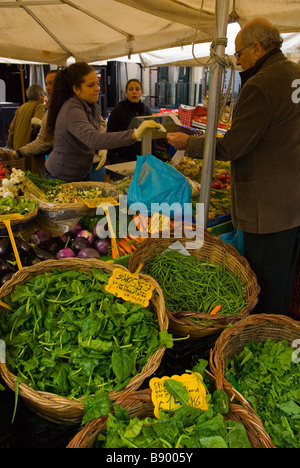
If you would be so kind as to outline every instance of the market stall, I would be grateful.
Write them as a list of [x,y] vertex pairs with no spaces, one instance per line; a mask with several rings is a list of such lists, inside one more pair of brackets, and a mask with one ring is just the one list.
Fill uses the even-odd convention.
[[[212,229],[223,216],[230,215],[230,168],[225,164],[217,166],[212,155],[216,136],[218,81],[217,72],[213,79],[207,115],[207,145],[202,165],[180,155],[179,160],[162,161],[150,154],[138,156],[132,176],[100,183],[67,183],[54,179],[42,179],[17,168],[2,168],[0,211],[1,230],[0,345],[0,390],[4,395],[0,409],[5,416],[4,431],[1,425],[0,442],[3,447],[33,447],[166,448],[248,448],[299,447],[299,381],[298,348],[300,334],[298,322],[286,317],[252,317],[251,313],[257,302],[260,286],[248,263],[235,248],[225,243]],[[191,3],[187,6],[165,0],[149,4],[133,0],[113,2],[125,6],[128,14],[133,7],[153,21],[152,10],[166,21],[184,19],[194,28],[200,10]],[[35,20],[38,12],[46,17],[48,4],[31,6],[5,2],[4,8],[19,8]],[[222,2],[222,11],[216,39],[225,37],[230,2]],[[65,60],[72,50],[58,44],[64,51],[49,52],[48,56],[55,64]],[[139,41],[114,27],[114,34],[126,36],[124,49],[130,54]],[[252,395],[244,385],[253,373],[250,363],[253,355],[258,381],[251,382]],[[74,2],[55,2],[57,8],[74,7]],[[209,30],[211,16],[202,8],[201,12]],[[86,49],[85,61],[101,54]],[[288,30],[294,25],[290,13],[283,28]],[[174,42],[169,31],[178,27],[170,23],[164,35]],[[218,55],[224,53],[223,42],[216,45]],[[268,418],[276,413],[273,406],[280,409],[279,418]],[[245,14],[243,2],[233,2]],[[199,201],[204,201],[205,212],[198,209]],[[81,3],[74,10],[86,14]],[[142,183],[150,173],[150,187]],[[266,393],[262,380],[272,385]],[[260,407],[265,397],[269,406]],[[280,14],[274,5],[274,18]],[[148,208],[155,203],[160,205],[153,210]],[[167,25],[158,21],[160,30]],[[286,2],[287,12],[293,2]]]
[[[14,169],[7,173],[4,168],[2,176],[2,217],[9,219],[13,233],[13,241],[8,234],[6,222],[2,226],[0,251],[3,269],[0,292],[1,306],[0,322],[1,338],[6,344],[7,360],[0,367],[4,396],[9,400],[4,413],[8,418],[8,408],[15,413],[15,425],[6,422],[7,432],[1,435],[3,446],[32,446],[97,447],[99,435],[106,433],[106,419],[101,412],[121,404],[131,418],[156,417],[152,384],[168,377],[171,381],[169,391],[173,394],[172,376],[183,374],[190,369],[208,379],[205,387],[211,401],[221,401],[226,406],[227,393],[230,399],[232,389],[222,385],[216,387],[200,363],[209,362],[211,352],[229,330],[242,329],[256,303],[259,290],[255,276],[245,259],[233,248],[205,229],[203,245],[199,249],[191,248],[191,237],[175,236],[177,228],[189,222],[185,219],[178,220],[154,213],[119,214],[115,220],[113,213],[122,203],[122,198],[128,193],[132,180],[127,178],[108,183],[66,184]],[[210,418],[220,418],[218,429],[203,444],[207,446],[273,447],[274,443],[251,402],[230,404],[224,413],[211,413]],[[103,351],[107,363],[111,346],[116,354],[115,344],[132,347],[128,333],[143,333],[138,320],[150,310],[155,311],[158,322],[149,315],[151,331],[148,342],[143,339],[147,352],[138,369],[130,363],[130,354],[112,355],[112,372],[119,372],[116,387],[112,386],[113,373],[108,377],[107,368],[101,389],[107,381],[107,393],[93,390],[93,373],[89,373],[91,362],[85,368],[90,378],[82,370],[83,361],[97,354],[97,363]],[[99,330],[99,324],[91,322],[97,298],[89,298],[113,277],[116,271],[129,281],[132,276],[155,289],[147,309],[138,304],[135,288],[115,294],[114,289],[106,293],[113,302],[105,309],[111,318],[101,340],[92,330]],[[69,348],[74,356],[72,385],[68,390],[58,374],[55,383],[49,383],[54,358],[64,361],[64,354]],[[177,174],[190,185],[184,171],[192,171],[196,181],[202,169],[185,160],[186,166]],[[21,442],[15,433],[21,425],[28,424],[32,432]],[[71,336],[57,341],[58,350],[53,339],[68,327]],[[196,232],[198,222],[193,220],[184,232],[189,235]],[[151,348],[155,330],[161,338],[161,346]],[[291,319],[286,319],[286,327],[298,330],[299,326]],[[235,424],[236,438],[228,438],[228,432]],[[128,307],[128,320],[117,324]],[[79,342],[75,339],[77,322],[81,329]],[[109,444],[117,444],[113,434],[107,434]],[[101,238],[106,229],[116,237]],[[216,180],[223,173],[226,167],[217,168]],[[99,286],[88,291],[90,279]],[[18,394],[18,405],[13,407],[14,393]],[[27,342],[35,343],[25,352]],[[30,213],[31,219],[21,218],[26,213]],[[126,226],[127,236],[119,235]],[[195,277],[197,270],[202,278],[197,278],[195,287]],[[84,404],[78,392],[84,392]],[[93,396],[84,388],[88,381],[89,390]],[[237,421],[229,426],[224,421]],[[46,301],[51,307],[40,306]],[[15,241],[18,255],[12,247]],[[146,323],[146,314],[143,319],[143,330]],[[84,314],[80,314],[82,300]],[[166,274],[172,270],[172,279]],[[123,293],[129,300],[121,299]],[[123,284],[119,277],[118,286]]]

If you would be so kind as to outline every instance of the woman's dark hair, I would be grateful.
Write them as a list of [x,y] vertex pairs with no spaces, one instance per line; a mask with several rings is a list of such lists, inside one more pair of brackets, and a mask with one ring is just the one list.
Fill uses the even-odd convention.
[[128,81],[126,85],[126,92],[128,89],[129,85],[133,82],[135,82],[139,84],[142,90],[142,85],[140,81],[137,79],[131,79],[129,80]]
[[74,95],[73,86],[80,88],[82,83],[84,82],[84,77],[95,69],[86,62],[79,62],[70,65],[69,67],[59,70],[56,75],[50,99],[49,110],[48,109],[46,132],[49,139],[53,138],[57,116],[64,102]]

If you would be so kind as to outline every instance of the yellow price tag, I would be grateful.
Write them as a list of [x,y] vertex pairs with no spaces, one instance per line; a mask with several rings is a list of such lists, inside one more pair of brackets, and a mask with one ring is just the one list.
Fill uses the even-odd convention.
[[45,193],[33,183],[30,179],[26,178],[25,178],[23,182],[23,183],[30,192],[38,198],[43,200],[47,200],[47,197]]
[[170,377],[165,376],[161,378],[152,378],[149,383],[149,385],[152,391],[151,395],[154,406],[154,414],[158,419],[160,410],[177,410],[181,405],[181,403],[175,400],[167,391],[164,384],[165,380],[170,379],[176,380],[183,383],[189,395],[189,404],[190,406],[199,408],[206,411],[209,407],[209,406],[206,400],[206,390],[202,382],[203,380],[202,375],[198,373],[194,373],[192,374],[174,375]]
[[19,213],[9,213],[11,214],[0,215],[0,221],[9,220],[23,220],[24,216]]
[[110,204],[118,207],[119,203],[115,198],[111,197],[106,197],[104,198],[87,199],[83,199],[83,202],[90,208],[95,208],[104,203],[105,204]]
[[117,297],[120,297],[127,301],[140,304],[144,307],[148,306],[155,286],[148,281],[139,277],[138,271],[134,273],[118,268],[115,268],[110,278],[108,283],[105,287],[106,291],[111,293]]

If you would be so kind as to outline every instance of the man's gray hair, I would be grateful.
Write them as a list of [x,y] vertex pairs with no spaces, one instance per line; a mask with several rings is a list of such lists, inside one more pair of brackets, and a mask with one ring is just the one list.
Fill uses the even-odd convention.
[[273,49],[277,47],[281,47],[283,40],[278,29],[274,26],[270,24],[263,22],[256,22],[245,26],[242,30],[242,40],[244,45],[251,44],[254,42],[259,42],[265,50]]
[[45,92],[42,86],[38,84],[33,84],[27,88],[26,93],[28,99],[38,101],[40,96],[44,96],[45,94]]

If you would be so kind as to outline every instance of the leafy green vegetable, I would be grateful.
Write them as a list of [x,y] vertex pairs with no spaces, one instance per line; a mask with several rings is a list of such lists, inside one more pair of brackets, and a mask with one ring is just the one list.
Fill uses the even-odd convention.
[[[142,419],[135,417],[131,419],[129,413],[124,409],[118,409],[117,405],[114,405],[114,412],[109,414],[106,429],[98,437],[97,448],[250,448],[250,443],[245,428],[241,423],[225,419],[219,411],[220,401],[222,409],[225,415],[225,407],[229,411],[227,395],[222,391],[217,391],[207,397],[213,402],[206,411],[199,408],[189,406],[187,391],[182,383],[172,379],[166,379],[165,386],[169,393],[179,399],[181,406],[175,411],[161,411],[159,419],[148,417]],[[202,360],[199,365],[194,366],[191,372],[198,372],[199,367],[203,368],[206,361]],[[225,403],[227,398],[227,406]]]
[[82,420],[82,424],[85,424],[87,421],[107,415],[109,412],[111,407],[111,403],[108,397],[108,393],[103,391],[96,395],[89,396],[84,399],[84,415]]
[[247,342],[240,353],[225,361],[226,368],[225,377],[229,382],[233,381],[245,398],[251,405],[262,421],[275,446],[279,448],[300,448],[300,365],[293,362],[292,355],[295,348],[289,347],[287,340],[275,341],[269,338],[265,343]]
[[213,394],[212,402],[216,411],[222,414],[227,414],[229,411],[229,404],[228,397],[224,390],[220,389],[217,389]]
[[164,383],[164,385],[167,391],[170,395],[174,397],[174,399],[184,405],[188,403],[189,399],[189,394],[186,388],[182,382],[172,379],[166,379]]
[[7,198],[0,198],[0,215],[15,213],[21,214],[24,215],[33,211],[36,207],[37,202],[29,199],[27,198],[13,198],[9,196],[5,197]]
[[144,308],[139,304],[123,301],[104,290],[110,276],[99,269],[94,269],[90,272],[78,271],[55,271],[38,275],[22,284],[15,286],[14,291],[4,299],[12,307],[13,311],[4,310],[0,317],[0,337],[5,341],[7,354],[6,361],[8,369],[35,390],[46,391],[72,398],[76,398],[124,388],[133,376],[139,373],[156,350],[163,346],[172,347],[172,337],[166,330],[160,331],[156,315],[151,306]]

